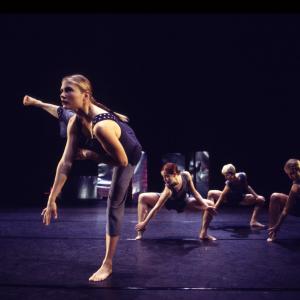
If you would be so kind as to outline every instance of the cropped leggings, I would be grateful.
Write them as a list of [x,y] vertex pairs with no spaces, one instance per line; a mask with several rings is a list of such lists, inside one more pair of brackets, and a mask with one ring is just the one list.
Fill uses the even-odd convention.
[[113,170],[112,181],[111,186],[108,197],[107,208],[107,218],[106,233],[111,236],[116,236],[120,235],[121,228],[121,224],[123,219],[125,207],[125,203],[127,195],[130,182],[133,176],[134,171],[135,167],[129,163],[126,167],[114,167]]

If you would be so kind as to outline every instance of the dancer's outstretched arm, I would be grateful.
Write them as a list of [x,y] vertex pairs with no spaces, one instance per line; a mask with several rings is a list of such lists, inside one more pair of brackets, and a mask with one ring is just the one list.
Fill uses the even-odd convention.
[[35,98],[25,95],[23,99],[23,104],[26,106],[34,106],[42,109],[46,111],[50,114],[56,118],[58,118],[58,114],[57,110],[59,106],[49,103],[44,102]]
[[172,194],[171,190],[167,187],[165,187],[158,200],[154,207],[151,209],[144,221],[141,222],[137,224],[135,228],[137,231],[141,231],[146,228],[147,225],[152,217],[154,217],[167,200],[168,199],[170,198]]
[[258,196],[258,195],[250,185],[248,185],[248,189],[249,193],[251,193],[257,200]]
[[226,184],[222,192],[215,205],[215,209],[219,209],[218,208],[224,200],[229,192],[230,192],[230,189]]

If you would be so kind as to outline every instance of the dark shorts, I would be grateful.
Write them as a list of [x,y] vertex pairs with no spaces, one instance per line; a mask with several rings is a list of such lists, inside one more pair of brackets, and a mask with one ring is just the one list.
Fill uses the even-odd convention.
[[173,200],[175,199],[168,199],[165,204],[165,206],[168,210],[172,210],[173,209],[177,211],[177,213],[182,213],[186,207],[187,204],[185,200],[183,199]]
[[227,196],[226,201],[225,203],[230,206],[236,206],[240,205],[240,202],[244,200],[245,194],[232,192],[228,192],[230,193]]
[[291,209],[289,213],[291,215],[298,217],[300,217],[300,199],[297,199],[296,203],[295,204]]

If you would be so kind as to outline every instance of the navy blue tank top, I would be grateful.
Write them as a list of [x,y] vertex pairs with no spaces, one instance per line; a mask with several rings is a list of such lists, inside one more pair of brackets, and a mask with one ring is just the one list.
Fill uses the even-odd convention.
[[186,206],[187,205],[186,200],[188,196],[189,188],[187,175],[183,173],[181,173],[182,183],[181,189],[177,191],[174,187],[166,185],[172,192],[172,196],[166,201],[165,206],[168,210],[173,209],[177,211],[179,213],[183,212]]
[[[133,165],[137,164],[141,156],[142,147],[136,137],[134,132],[129,125],[122,121],[112,113],[103,113],[94,117],[93,121],[92,119],[93,126],[97,123],[101,121],[110,119],[114,121],[121,127],[121,132],[120,141],[126,153],[129,162]],[[79,148],[87,149],[95,152],[101,154],[106,153],[106,152],[101,145],[97,139],[93,137],[94,138],[86,137],[82,132],[82,125],[78,118],[76,119],[78,131],[79,131],[78,138],[78,144]],[[59,106],[57,110],[59,120],[60,124],[60,135],[65,138],[67,135],[67,125],[70,118],[76,113],[73,111]]]
[[242,172],[236,174],[236,175],[238,178],[238,180],[231,182],[228,180],[224,183],[231,189],[229,190],[233,193],[243,194],[247,193],[248,189],[247,178],[246,173]]
[[185,200],[186,196],[187,198],[187,193],[189,192],[188,179],[186,174],[182,173],[181,174],[180,173],[182,180],[182,185],[180,189],[180,190],[177,191],[173,186],[167,186],[172,192],[172,196],[168,199],[175,200]]

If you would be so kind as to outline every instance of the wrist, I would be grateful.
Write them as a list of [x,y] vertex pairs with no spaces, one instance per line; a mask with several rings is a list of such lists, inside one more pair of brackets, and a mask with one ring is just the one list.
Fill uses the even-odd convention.
[[42,107],[43,102],[41,100],[35,99],[34,104],[34,106],[39,107],[39,108]]
[[52,198],[48,198],[48,200],[47,204],[49,205],[55,203],[55,198],[51,197]]

